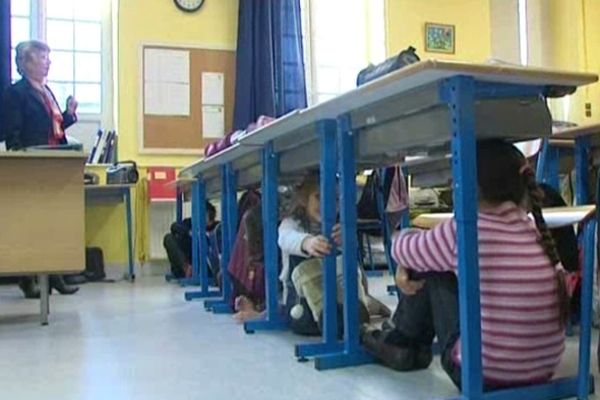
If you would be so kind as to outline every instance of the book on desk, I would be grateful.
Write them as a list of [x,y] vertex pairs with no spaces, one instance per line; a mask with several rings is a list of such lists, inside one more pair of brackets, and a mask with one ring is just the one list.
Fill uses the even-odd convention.
[[87,162],[89,164],[95,164],[106,163],[111,164],[116,162],[118,136],[115,131],[108,131],[98,130],[96,140],[89,154]]

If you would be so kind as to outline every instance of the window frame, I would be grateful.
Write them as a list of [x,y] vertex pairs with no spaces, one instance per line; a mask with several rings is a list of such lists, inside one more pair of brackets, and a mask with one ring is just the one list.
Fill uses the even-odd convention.
[[519,41],[519,57],[521,65],[529,65],[529,34],[528,30],[529,26],[528,21],[528,7],[527,0],[518,0],[518,5],[517,9],[518,15]]
[[[308,105],[311,106],[319,103],[319,96],[335,97],[345,92],[343,89],[336,93],[322,92],[318,91],[318,73],[319,67],[329,67],[338,69],[338,74],[343,72],[343,68],[339,65],[334,66],[320,65],[316,59],[315,45],[316,31],[313,21],[317,19],[315,7],[312,7],[312,2],[321,0],[300,0],[301,6],[302,32],[304,55],[305,73],[307,100]],[[387,0],[380,0],[382,8],[382,17],[381,26],[383,43],[376,44],[374,39],[373,28],[371,0],[350,0],[358,3],[363,9],[364,24],[366,45],[364,51],[364,68],[371,62],[381,62],[386,57],[387,49],[387,38],[385,26],[387,11]],[[374,46],[381,46],[380,50],[379,59],[375,59],[377,56]]]

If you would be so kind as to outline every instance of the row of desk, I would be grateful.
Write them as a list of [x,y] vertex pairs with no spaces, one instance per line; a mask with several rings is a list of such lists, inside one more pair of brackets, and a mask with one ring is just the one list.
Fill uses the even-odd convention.
[[[544,385],[486,393],[482,389],[481,334],[477,237],[477,203],[475,143],[478,138],[502,137],[517,141],[551,135],[551,118],[545,98],[568,95],[578,87],[597,81],[596,75],[510,66],[478,65],[430,60],[409,66],[324,103],[285,116],[243,138],[240,142],[218,154],[195,163],[181,171],[180,178],[194,180],[192,194],[193,232],[204,232],[205,198],[221,195],[223,230],[223,267],[228,265],[236,229],[236,193],[240,188],[262,186],[266,291],[267,299],[265,319],[245,324],[246,332],[283,329],[286,324],[278,309],[278,267],[277,263],[278,185],[296,178],[310,169],[320,168],[322,233],[330,235],[336,216],[336,174],[339,174],[339,199],[343,238],[344,304],[344,339],[339,343],[336,338],[336,292],[335,261],[333,256],[324,258],[324,329],[321,343],[295,346],[297,357],[314,357],[318,370],[372,362],[359,343],[357,309],[356,173],[358,169],[378,167],[398,162],[407,156],[418,155],[448,164],[447,153],[451,156],[458,236],[460,321],[461,332],[463,399],[500,399],[517,398],[538,399],[561,398],[575,395],[585,399],[590,389],[589,364],[590,342],[590,324],[583,318],[580,346],[580,369],[577,377],[554,381]],[[205,237],[194,240],[192,283],[199,283],[202,290],[186,293],[187,299],[215,296],[208,287]],[[218,312],[229,311],[229,285],[227,274],[223,274],[222,299],[205,301],[205,307]],[[591,268],[588,261],[585,270],[583,304],[591,304]]]

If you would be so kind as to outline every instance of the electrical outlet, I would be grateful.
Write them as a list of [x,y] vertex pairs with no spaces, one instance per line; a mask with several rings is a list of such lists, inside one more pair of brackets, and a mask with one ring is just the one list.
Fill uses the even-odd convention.
[[587,102],[589,103],[585,103],[585,116],[587,117],[591,117],[592,115],[592,107],[591,103]]

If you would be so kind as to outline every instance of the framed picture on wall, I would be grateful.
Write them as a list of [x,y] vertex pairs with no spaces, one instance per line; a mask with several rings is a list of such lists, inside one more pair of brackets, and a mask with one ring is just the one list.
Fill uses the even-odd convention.
[[455,52],[455,25],[450,25],[434,23],[425,23],[425,51],[428,52],[454,54]]

